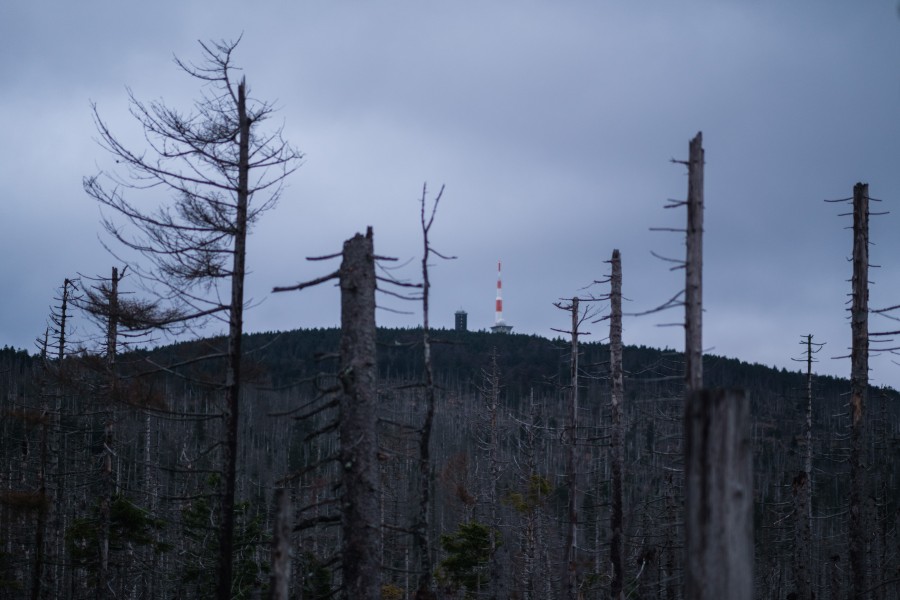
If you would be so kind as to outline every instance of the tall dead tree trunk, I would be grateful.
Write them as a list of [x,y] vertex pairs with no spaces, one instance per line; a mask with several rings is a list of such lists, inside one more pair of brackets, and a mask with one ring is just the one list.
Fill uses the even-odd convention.
[[624,394],[622,331],[622,281],[621,260],[619,251],[614,249],[611,260],[610,325],[609,341],[610,351],[611,408],[612,427],[611,456],[612,475],[610,524],[611,528],[610,557],[613,572],[610,592],[612,600],[624,600],[625,556],[623,510],[624,444],[623,406]]
[[750,600],[753,596],[753,499],[752,458],[749,433],[749,402],[742,390],[703,390],[702,353],[702,248],[704,197],[703,181],[704,153],[701,132],[690,143],[688,198],[687,255],[685,266],[686,393],[684,431],[685,481],[685,599],[690,600],[710,600],[714,599]]
[[108,384],[108,396],[105,400],[106,406],[104,417],[104,443],[100,477],[102,482],[99,506],[99,543],[100,564],[96,597],[100,599],[113,597],[113,591],[109,573],[110,563],[109,553],[110,549],[111,505],[115,491],[112,466],[114,453],[114,411],[112,405],[115,396],[116,378],[115,372],[119,310],[118,286],[120,277],[117,267],[112,267],[109,291],[106,299],[107,325],[106,360]]
[[792,489],[794,509],[794,538],[793,565],[795,581],[795,590],[798,600],[811,600],[811,554],[812,550],[811,535],[812,465],[812,365],[814,352],[811,334],[806,339],[806,394],[807,408],[803,435],[805,447],[803,468],[794,479]]
[[564,554],[562,583],[564,592],[563,597],[569,600],[577,600],[577,526],[578,522],[576,449],[578,404],[579,350],[579,299],[576,297],[572,299],[570,307],[572,319],[571,341],[570,378],[571,387],[569,396],[567,420],[565,429],[566,457],[566,477],[568,492],[568,516]]
[[741,390],[699,390],[688,396],[685,417],[685,555],[687,560],[685,594],[686,600],[750,600],[753,596],[753,490],[749,400]]
[[685,288],[685,337],[686,388],[688,393],[703,388],[702,353],[702,284],[704,189],[704,151],[702,145],[702,132],[698,132],[689,144],[688,179],[686,257],[685,270],[686,283]]
[[276,511],[272,549],[272,570],[269,596],[270,600],[289,600],[290,595],[291,567],[291,521],[292,517],[290,493],[285,487],[277,490],[275,499]]
[[422,283],[423,333],[423,357],[425,408],[425,415],[419,441],[419,507],[414,527],[413,540],[419,559],[419,572],[415,595],[416,600],[431,600],[435,597],[433,589],[433,577],[434,565],[430,532],[431,526],[433,471],[430,448],[436,401],[431,349],[429,314],[430,288],[430,281],[428,268],[430,256],[436,253],[430,245],[429,234],[444,188],[439,191],[432,206],[431,214],[426,216],[426,196],[427,188],[423,185],[421,201],[420,220],[423,236]]
[[376,284],[372,229],[368,228],[366,236],[358,234],[345,242],[340,270],[341,306],[341,366],[339,375],[341,384],[339,431],[343,495],[341,508],[342,528],[342,570],[343,578],[342,597],[346,600],[379,600],[381,593],[378,542],[378,490],[379,482],[377,462],[376,413],[377,392],[376,388],[375,301]]
[[229,325],[225,390],[225,420],[224,487],[222,499],[222,526],[220,530],[219,545],[217,594],[218,600],[231,600],[233,565],[233,557],[236,491],[240,402],[244,290],[247,227],[248,223],[250,122],[246,106],[246,84],[243,78],[237,89],[237,108],[239,148],[233,242],[233,258],[231,276],[231,299],[229,309]]
[[868,579],[866,554],[865,465],[864,414],[868,383],[868,347],[869,343],[868,320],[868,253],[869,233],[868,228],[869,206],[868,184],[858,183],[854,186],[853,201],[853,232],[851,325],[852,331],[851,370],[850,418],[851,428],[849,522],[849,545],[848,552],[851,572],[852,598],[861,599],[867,597]]

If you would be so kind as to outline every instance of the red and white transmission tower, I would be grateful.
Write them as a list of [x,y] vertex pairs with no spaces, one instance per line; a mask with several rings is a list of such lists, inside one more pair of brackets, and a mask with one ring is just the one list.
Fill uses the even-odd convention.
[[512,326],[506,324],[503,318],[502,297],[501,262],[498,259],[498,269],[495,312],[495,323],[491,328],[492,332],[497,333],[510,333],[512,329]]

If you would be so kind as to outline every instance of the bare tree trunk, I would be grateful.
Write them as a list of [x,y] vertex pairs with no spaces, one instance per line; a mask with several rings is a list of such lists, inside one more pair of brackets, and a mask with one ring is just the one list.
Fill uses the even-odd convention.
[[234,513],[236,497],[236,469],[238,457],[238,441],[241,373],[244,288],[249,178],[250,121],[246,109],[246,85],[243,79],[238,86],[238,99],[237,106],[239,137],[239,160],[232,271],[231,276],[231,297],[229,309],[229,328],[227,358],[228,362],[225,385],[225,418],[224,487],[221,506],[222,522],[219,539],[217,595],[218,600],[231,600],[233,565]]
[[688,174],[687,225],[686,250],[685,323],[686,339],[685,343],[686,389],[688,393],[703,388],[702,359],[702,248],[704,197],[704,154],[701,131],[690,143],[689,150]]
[[750,421],[749,400],[741,390],[699,390],[688,397],[685,415],[685,537],[686,575],[685,596],[686,600],[709,600],[725,598],[732,600],[750,600],[753,596],[753,491],[751,446],[748,425]]
[[614,250],[611,258],[610,329],[609,339],[610,351],[611,406],[612,429],[611,454],[612,477],[610,522],[611,528],[610,555],[613,573],[610,593],[612,600],[624,600],[625,557],[623,511],[624,441],[623,406],[624,397],[622,331],[622,275],[620,254],[618,250]]
[[272,550],[272,572],[270,586],[270,600],[289,600],[289,595],[291,576],[291,521],[292,517],[290,493],[286,488],[279,488],[276,493],[276,512]]
[[866,555],[865,473],[864,458],[864,410],[866,401],[868,382],[868,241],[869,237],[868,226],[869,209],[868,184],[857,183],[854,187],[853,202],[853,262],[851,321],[852,333],[850,418],[851,424],[849,524],[849,556],[853,598],[862,599],[867,596],[868,578]]
[[811,600],[811,559],[812,545],[811,541],[812,455],[812,441],[811,437],[812,421],[812,374],[813,350],[812,335],[807,335],[806,340],[806,393],[807,407],[804,431],[804,467],[794,480],[792,489],[794,505],[794,550],[793,561],[794,565],[795,589],[798,600]]
[[578,394],[578,377],[579,373],[578,354],[579,299],[574,297],[571,304],[571,313],[572,317],[570,374],[571,384],[565,440],[566,446],[566,476],[568,491],[568,518],[564,554],[562,583],[564,591],[563,598],[570,600],[576,600],[577,596],[577,528],[578,518],[577,505],[576,441],[577,433]]
[[417,519],[414,528],[413,540],[417,550],[419,559],[419,572],[415,596],[416,600],[430,600],[434,599],[432,543],[429,535],[431,519],[431,487],[433,483],[433,470],[430,447],[435,411],[435,391],[431,352],[429,315],[430,285],[428,262],[433,251],[429,239],[429,232],[443,192],[443,186],[437,195],[429,218],[426,218],[426,189],[423,185],[420,217],[423,236],[423,247],[422,270],[423,345],[426,411],[419,441],[419,503]]
[[100,477],[102,482],[99,509],[99,542],[100,566],[97,584],[97,599],[112,598],[112,585],[109,569],[109,556],[111,517],[111,504],[115,487],[112,476],[114,412],[111,404],[115,393],[116,379],[115,375],[116,351],[118,332],[118,291],[119,275],[117,267],[112,267],[109,292],[107,303],[107,331],[106,358],[108,373],[108,396],[105,400],[107,405],[104,418],[104,446]]
[[340,378],[342,387],[339,428],[343,494],[342,505],[342,566],[343,580],[342,597],[348,600],[376,600],[380,598],[380,565],[378,559],[378,480],[376,427],[377,413],[375,322],[375,279],[372,229],[368,228],[365,238],[360,233],[345,242],[340,273],[341,303],[341,361]]

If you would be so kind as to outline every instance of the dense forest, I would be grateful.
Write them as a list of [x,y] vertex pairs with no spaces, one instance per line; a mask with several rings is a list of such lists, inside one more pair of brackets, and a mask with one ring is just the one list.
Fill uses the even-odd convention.
[[[121,354],[114,382],[104,361],[87,353],[35,356],[8,348],[0,352],[0,465],[0,598],[95,598],[102,584],[114,598],[205,598],[213,595],[220,515],[224,418],[216,361],[192,360],[215,352],[226,340],[210,339]],[[564,428],[572,348],[568,341],[522,335],[433,330],[431,344],[436,401],[431,438],[431,548],[439,597],[557,598],[571,497],[577,501],[577,582],[580,598],[607,598],[612,577],[610,555],[611,433],[608,344],[581,344],[575,486],[565,476]],[[276,489],[288,490],[291,508],[291,598],[330,598],[340,584],[340,472],[334,398],[340,329],[245,335],[232,595],[237,598],[263,597],[270,584]],[[799,555],[817,598],[841,598],[847,595],[848,381],[829,377],[812,377],[812,506],[799,520],[794,499],[806,452],[807,375],[710,355],[703,357],[707,386],[744,388],[751,398],[754,491],[755,596],[786,599],[795,589]],[[681,598],[683,585],[682,472],[683,355],[679,352],[628,346],[624,350],[624,503],[625,593],[627,598]],[[421,565],[413,538],[418,500],[419,438],[425,411],[422,329],[377,329],[378,551],[382,598],[411,598]],[[900,396],[890,389],[870,389],[866,469],[871,515],[867,551],[874,599],[898,599],[900,559],[900,462]],[[809,547],[798,548],[797,526],[810,523]]]

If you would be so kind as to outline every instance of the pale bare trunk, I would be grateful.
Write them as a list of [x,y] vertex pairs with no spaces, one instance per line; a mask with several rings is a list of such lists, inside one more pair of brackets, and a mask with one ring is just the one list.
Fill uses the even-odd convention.
[[612,421],[611,458],[612,474],[610,525],[611,525],[610,558],[612,565],[611,599],[616,600],[624,600],[625,556],[623,512],[624,442],[623,408],[624,392],[622,330],[622,281],[621,260],[619,251],[614,249],[611,260],[610,327],[610,340],[611,417]]
[[688,397],[685,415],[685,541],[686,572],[685,599],[690,600],[750,600],[753,596],[753,491],[751,446],[749,433],[750,413],[749,400],[741,390],[699,390]]
[[341,387],[339,433],[343,492],[342,507],[342,570],[343,578],[342,597],[346,600],[379,600],[381,592],[380,564],[378,558],[378,481],[376,425],[376,401],[375,290],[376,286],[372,232],[370,227],[365,237],[359,234],[345,242],[340,273],[341,303]]
[[577,600],[577,525],[578,521],[576,457],[577,420],[578,406],[578,377],[579,373],[578,354],[579,298],[572,298],[571,309],[572,323],[570,372],[571,388],[569,398],[565,440],[566,446],[566,478],[568,490],[568,517],[565,543],[562,581],[564,592],[563,597],[569,600]]
[[290,494],[286,488],[279,488],[276,493],[276,512],[272,550],[272,572],[270,586],[270,600],[289,600],[289,595],[291,576],[291,522],[292,516]]
[[688,181],[686,255],[685,278],[685,332],[686,391],[690,392],[703,388],[702,353],[702,268],[703,252],[702,248],[704,201],[704,151],[702,145],[702,133],[698,133],[689,144]]
[[853,264],[851,318],[852,335],[850,415],[851,428],[849,522],[849,546],[848,551],[851,573],[852,597],[861,600],[868,596],[868,574],[866,556],[866,484],[864,460],[865,446],[864,432],[865,422],[864,412],[868,385],[868,252],[869,235],[868,226],[869,209],[868,184],[857,183],[854,187],[853,204]]

